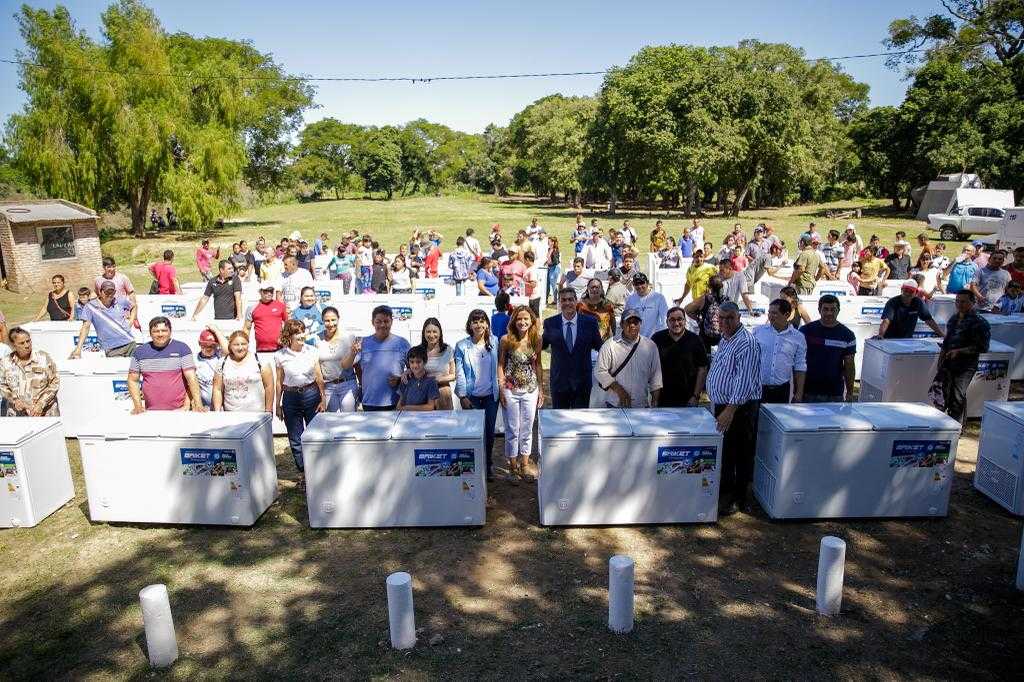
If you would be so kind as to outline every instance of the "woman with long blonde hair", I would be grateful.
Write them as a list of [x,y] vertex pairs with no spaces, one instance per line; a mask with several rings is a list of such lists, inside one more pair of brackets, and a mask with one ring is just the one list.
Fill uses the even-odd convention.
[[528,306],[519,306],[512,313],[507,333],[499,343],[497,374],[499,389],[499,400],[503,411],[505,427],[505,445],[510,477],[526,481],[532,480],[532,476],[527,472],[527,465],[531,452],[533,426],[537,409],[543,401],[541,382],[541,334],[538,319]]

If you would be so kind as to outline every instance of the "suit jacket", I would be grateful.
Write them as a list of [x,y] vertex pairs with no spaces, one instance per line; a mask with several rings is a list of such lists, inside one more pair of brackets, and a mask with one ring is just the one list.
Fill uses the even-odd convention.
[[592,316],[578,313],[574,321],[574,329],[575,335],[573,347],[568,349],[564,335],[563,319],[561,314],[544,319],[542,342],[543,348],[551,348],[551,362],[549,374],[550,392],[565,392],[591,389],[593,380],[592,374],[591,351],[599,351],[602,344],[597,320]]

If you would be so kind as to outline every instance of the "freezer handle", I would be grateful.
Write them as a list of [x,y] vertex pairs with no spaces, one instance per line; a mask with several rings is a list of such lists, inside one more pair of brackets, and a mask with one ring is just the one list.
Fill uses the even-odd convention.
[[420,437],[424,439],[444,439],[448,437],[448,434],[432,434],[428,433],[426,434],[422,434]]
[[108,433],[103,436],[105,441],[118,440],[125,440],[129,438],[129,435],[125,433]]

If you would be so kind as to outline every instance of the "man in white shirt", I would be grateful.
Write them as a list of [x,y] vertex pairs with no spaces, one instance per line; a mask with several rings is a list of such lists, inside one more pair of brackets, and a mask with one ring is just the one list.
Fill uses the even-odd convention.
[[755,328],[753,335],[760,349],[760,379],[762,386],[762,403],[789,403],[792,392],[792,402],[802,402],[807,366],[806,358],[807,352],[806,337],[789,323],[789,316],[792,312],[792,305],[781,297],[770,304],[768,314],[768,323]]
[[606,407],[637,408],[656,406],[663,383],[658,348],[654,342],[640,334],[643,317],[639,311],[627,308],[623,313],[620,333],[606,341],[600,349],[593,377],[600,387],[607,392]]
[[465,245],[473,256],[476,261],[479,261],[482,255],[481,247],[479,241],[473,236],[474,232],[473,228],[467,228],[465,235]]
[[289,316],[299,306],[302,288],[315,285],[310,271],[298,267],[298,259],[294,256],[287,256],[284,260],[284,270],[277,294],[277,298],[285,303]]
[[538,220],[535,216],[534,218],[532,218],[529,226],[524,229],[526,233],[528,238],[532,238],[540,232],[543,228],[539,227]]
[[610,246],[601,236],[600,231],[594,231],[580,254],[584,261],[584,267],[589,270],[602,271],[610,269],[612,256]]
[[629,224],[628,220],[623,220],[621,232],[622,232],[623,236],[630,246],[635,245],[638,237],[636,232]]
[[690,231],[690,235],[694,244],[694,248],[703,248],[705,241],[705,232],[703,227],[700,223],[699,217],[692,220],[692,226]]
[[667,327],[666,317],[669,306],[664,296],[659,292],[654,292],[645,273],[638,273],[633,277],[634,291],[627,299],[624,306],[625,310],[634,310],[640,314],[642,321],[640,332],[642,336],[649,338],[656,332]]

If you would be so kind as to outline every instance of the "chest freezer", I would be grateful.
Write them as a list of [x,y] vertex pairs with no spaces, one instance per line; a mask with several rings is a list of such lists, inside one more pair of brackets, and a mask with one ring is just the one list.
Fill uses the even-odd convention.
[[1009,379],[1014,380],[1024,380],[1024,314],[1017,314],[1013,315],[984,315],[984,319],[989,322],[991,331],[991,339],[998,341],[1014,349],[1014,354],[1009,367]]
[[[137,316],[141,330],[148,330],[149,321],[155,317],[161,316],[170,319],[173,325],[182,320],[190,320],[197,306],[200,295],[196,294],[157,295],[145,294],[136,294]],[[211,300],[200,313],[199,318],[204,322],[213,320],[213,304]]]
[[349,528],[439,526],[479,526],[485,523],[486,484],[482,410],[466,411],[321,413],[308,425],[302,436],[310,527],[342,527]]
[[713,522],[717,520],[722,441],[710,412],[702,408],[541,410],[539,419],[540,467],[538,489],[540,524],[545,525],[581,525]]
[[848,327],[855,336],[856,350],[854,357],[855,371],[855,378],[859,381],[862,377],[862,368],[866,342],[870,339],[878,334],[880,323],[880,318],[861,316],[855,316],[854,318],[842,323]]
[[978,451],[978,459],[974,479],[974,487],[1015,515],[1024,515],[1024,402],[990,402],[985,403]]
[[968,388],[967,395],[966,418],[982,418],[986,401],[1009,401],[1010,380],[1009,375],[1009,368],[1016,350],[1000,341],[991,340],[989,351],[979,356],[978,368]]
[[917,403],[825,403],[821,404],[761,405],[755,458],[754,493],[769,516],[778,519],[803,519],[946,516],[960,429],[959,423],[932,407]]
[[78,436],[91,516],[92,521],[251,526],[270,505],[277,496],[277,477],[269,414],[216,412],[154,411],[135,416],[93,420]]
[[[821,280],[816,282],[814,290],[811,295],[818,300],[822,295],[830,294],[839,297],[847,297],[856,294],[851,285],[844,280]],[[772,277],[767,277],[762,280],[761,291],[770,300],[781,298],[781,290],[790,284],[788,280]]]
[[93,420],[110,421],[129,416],[132,409],[132,402],[129,395],[127,378],[130,362],[129,358],[88,357],[71,360],[57,360],[60,383],[58,403],[66,437],[75,437],[89,429],[89,425]]
[[870,339],[865,342],[859,397],[860,402],[928,402],[928,392],[937,371],[939,352],[938,344],[928,339]]
[[0,528],[21,527],[33,527],[73,498],[75,493],[65,443],[65,436],[60,418],[50,417],[0,417]]
[[[45,350],[55,361],[68,358],[75,349],[77,344],[82,323],[78,321],[38,321],[22,325],[24,329],[30,333],[34,349]],[[91,328],[83,347],[82,356],[104,356],[95,329]]]

